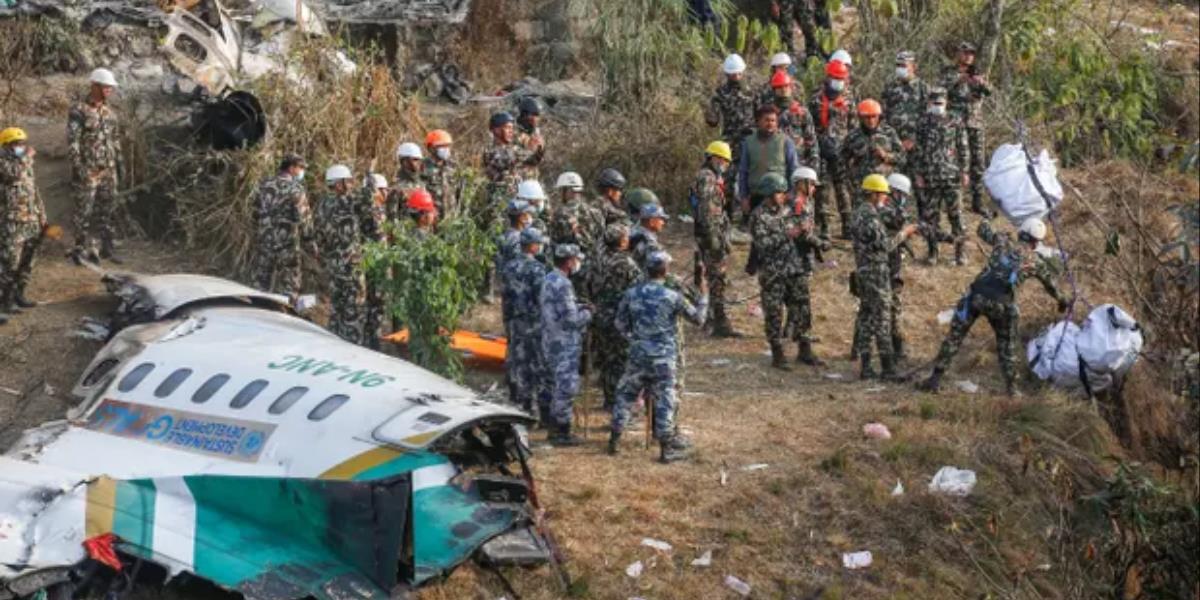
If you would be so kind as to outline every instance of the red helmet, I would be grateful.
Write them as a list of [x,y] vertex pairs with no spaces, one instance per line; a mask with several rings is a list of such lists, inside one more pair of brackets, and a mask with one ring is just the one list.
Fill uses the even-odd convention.
[[406,200],[406,207],[412,211],[421,212],[427,212],[435,210],[435,206],[431,194],[423,188],[415,188],[408,193]]
[[786,71],[780,70],[773,74],[770,80],[770,87],[775,88],[779,88],[790,87],[793,83],[792,79]]
[[857,110],[859,116],[880,116],[882,113],[882,108],[879,102],[873,99],[866,99],[859,103]]
[[831,78],[845,80],[849,75],[849,70],[845,64],[840,61],[834,60],[828,63],[825,70],[826,75]]

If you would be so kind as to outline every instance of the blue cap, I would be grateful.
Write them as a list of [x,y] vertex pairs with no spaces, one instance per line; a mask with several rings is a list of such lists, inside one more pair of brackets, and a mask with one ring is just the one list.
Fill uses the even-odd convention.
[[515,122],[511,114],[507,112],[499,112],[491,115],[489,122],[489,129],[493,129]]
[[656,204],[647,204],[641,208],[639,215],[640,219],[656,218],[669,219],[669,217],[662,208],[662,207]]
[[554,254],[556,258],[581,257],[582,253],[578,245],[572,244],[562,244],[560,245],[556,245],[554,249]]
[[646,262],[648,268],[657,268],[669,264],[672,260],[671,256],[666,251],[655,251],[648,255]]
[[537,229],[532,227],[529,227],[521,231],[520,236],[520,242],[522,245],[537,244],[545,244],[546,240],[545,236]]

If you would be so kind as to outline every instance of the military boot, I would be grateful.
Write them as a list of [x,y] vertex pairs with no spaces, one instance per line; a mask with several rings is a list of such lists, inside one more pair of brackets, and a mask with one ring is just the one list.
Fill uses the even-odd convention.
[[19,289],[15,294],[13,300],[13,304],[21,309],[30,309],[38,306],[39,303],[26,297],[23,289]]
[[551,445],[561,447],[571,447],[580,445],[583,441],[571,432],[571,423],[566,424],[556,425],[547,440]]
[[784,349],[781,343],[777,342],[771,342],[771,348],[772,360],[771,367],[784,371],[790,371],[792,370],[785,357]]
[[744,336],[735,330],[732,326],[725,311],[721,310],[715,317],[711,337],[722,338],[740,338]]
[[677,441],[675,435],[671,435],[660,439],[660,462],[665,464],[684,460],[688,458],[688,447]]
[[906,382],[907,378],[899,374],[896,369],[896,364],[894,355],[890,354],[880,354],[880,360],[882,368],[881,379],[885,381],[900,383]]
[[847,240],[852,239],[852,234],[850,226],[850,221],[851,217],[849,213],[843,213],[840,215],[841,227],[841,231],[838,239]]
[[955,247],[955,264],[958,266],[962,266],[966,264],[965,241],[960,240],[955,242],[954,249]]
[[3,325],[7,323],[11,320],[11,312],[9,298],[9,294],[5,293],[0,293],[0,325]]
[[865,380],[877,378],[877,374],[872,367],[871,357],[871,353],[863,351],[860,355],[860,362],[861,366],[860,375],[860,379]]
[[538,428],[547,430],[551,429],[551,425],[552,421],[549,406],[539,406],[538,411],[539,419],[537,425]]
[[936,237],[927,237],[927,255],[924,263],[930,266],[934,266],[937,264],[939,257],[939,250],[937,238]]
[[944,373],[941,369],[935,368],[927,379],[917,384],[917,390],[935,394],[939,392],[941,379]]
[[826,363],[817,357],[813,351],[811,340],[803,339],[798,342],[798,351],[797,362],[816,367],[825,366]]
[[899,332],[893,330],[892,341],[892,347],[896,363],[899,364],[908,360],[904,338]]
[[124,264],[124,260],[115,254],[115,246],[111,240],[105,240],[102,244],[99,255],[99,258],[106,260],[114,264],[120,265]]
[[617,432],[611,432],[608,442],[607,449],[607,453],[613,456],[618,455],[620,451],[619,444],[621,433]]

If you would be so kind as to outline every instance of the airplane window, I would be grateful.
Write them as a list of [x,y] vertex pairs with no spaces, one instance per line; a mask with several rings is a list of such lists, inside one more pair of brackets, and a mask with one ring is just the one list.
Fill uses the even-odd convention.
[[211,377],[195,391],[192,397],[193,403],[203,403],[207,401],[221,388],[229,381],[230,376],[226,374],[219,374]]
[[349,396],[339,394],[328,397],[310,411],[307,418],[312,421],[320,421],[326,418],[349,400]]
[[138,386],[141,382],[154,368],[154,364],[147,362],[139,365],[124,376],[118,385],[119,392],[129,392]]
[[164,398],[168,396],[172,393],[191,375],[193,371],[187,368],[181,368],[171,373],[168,377],[164,379],[154,391],[154,395],[159,398]]
[[287,390],[276,399],[268,409],[269,413],[276,415],[284,413],[302,397],[309,389],[305,387],[294,387]]
[[268,381],[259,379],[249,383],[238,392],[230,403],[230,407],[236,409],[244,408],[268,385]]

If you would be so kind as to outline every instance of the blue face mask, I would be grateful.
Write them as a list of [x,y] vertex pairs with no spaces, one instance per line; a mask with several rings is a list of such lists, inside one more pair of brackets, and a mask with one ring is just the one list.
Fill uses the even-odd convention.
[[20,146],[15,146],[11,149],[14,155],[19,158],[23,158],[27,152],[27,148],[22,145]]

